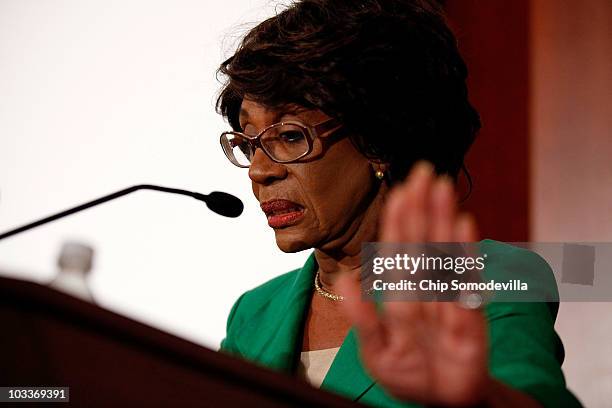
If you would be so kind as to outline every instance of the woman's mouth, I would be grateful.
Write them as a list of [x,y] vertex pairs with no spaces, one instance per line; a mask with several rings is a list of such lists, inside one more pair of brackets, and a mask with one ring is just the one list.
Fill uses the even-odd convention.
[[274,200],[266,201],[260,205],[267,217],[268,225],[273,228],[283,228],[294,224],[303,217],[304,209],[302,206],[292,201],[280,199],[276,199]]

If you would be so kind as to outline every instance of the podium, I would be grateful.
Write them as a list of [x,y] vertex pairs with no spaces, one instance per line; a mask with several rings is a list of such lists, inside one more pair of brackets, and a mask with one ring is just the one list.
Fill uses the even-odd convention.
[[[15,279],[0,278],[0,386],[54,386],[69,387],[69,405],[93,407],[125,406],[170,407],[226,407],[231,406],[270,407],[310,406],[315,407],[356,407],[361,405],[335,395],[312,387],[302,381],[211,350],[39,284]],[[24,408],[28,403],[14,404]],[[51,405],[68,406],[60,402]]]

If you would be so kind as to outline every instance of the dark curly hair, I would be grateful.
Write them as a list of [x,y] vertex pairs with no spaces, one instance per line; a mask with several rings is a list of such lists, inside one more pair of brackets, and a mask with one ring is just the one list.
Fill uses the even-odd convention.
[[244,97],[271,108],[291,103],[317,109],[341,121],[357,148],[370,160],[389,163],[389,181],[394,184],[404,178],[415,161],[422,159],[432,162],[439,174],[447,174],[456,179],[464,164],[464,158],[480,127],[479,115],[469,102],[466,85],[467,69],[457,47],[457,41],[448,26],[440,6],[432,0],[301,0],[253,28],[244,38],[234,55],[222,63],[218,72],[227,78],[217,101],[217,111],[224,116],[235,130],[240,130],[238,115]]

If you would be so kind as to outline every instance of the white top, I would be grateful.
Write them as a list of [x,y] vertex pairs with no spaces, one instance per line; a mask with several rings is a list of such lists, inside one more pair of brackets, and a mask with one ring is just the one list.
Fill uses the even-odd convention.
[[320,387],[326,375],[329,370],[340,347],[332,348],[301,352],[300,361],[298,368],[298,375],[302,378],[306,379],[309,383],[315,387]]

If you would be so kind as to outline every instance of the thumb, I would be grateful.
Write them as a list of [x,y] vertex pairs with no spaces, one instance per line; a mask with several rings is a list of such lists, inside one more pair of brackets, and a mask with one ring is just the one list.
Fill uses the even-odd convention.
[[356,330],[360,341],[363,352],[367,354],[369,350],[380,350],[384,343],[384,326],[377,312],[375,302],[363,299],[359,281],[346,275],[338,279],[337,286],[339,290],[343,295],[342,308],[345,314],[349,319]]

